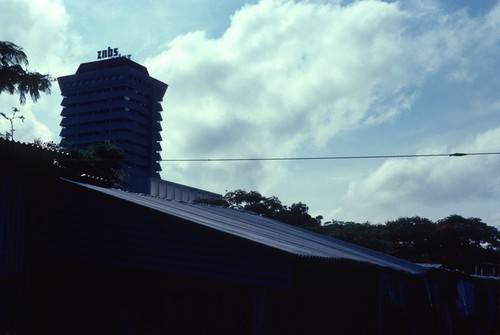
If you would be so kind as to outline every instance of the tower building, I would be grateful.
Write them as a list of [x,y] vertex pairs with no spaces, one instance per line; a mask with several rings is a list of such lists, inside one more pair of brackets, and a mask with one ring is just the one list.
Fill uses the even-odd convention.
[[161,102],[167,89],[168,85],[150,76],[146,68],[126,57],[115,57],[81,64],[74,75],[64,76],[57,78],[63,98],[62,102],[61,145],[81,149],[86,148],[90,145],[108,141],[117,145],[124,151],[124,169],[129,183],[134,189],[139,191],[147,178],[159,178],[160,167],[161,135]]

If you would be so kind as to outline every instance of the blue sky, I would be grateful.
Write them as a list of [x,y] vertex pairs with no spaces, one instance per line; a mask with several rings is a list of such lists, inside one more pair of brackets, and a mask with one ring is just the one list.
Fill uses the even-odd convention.
[[[162,159],[350,156],[466,152],[500,152],[500,3],[496,1],[433,1],[429,0],[393,1],[292,1],[148,0],[139,2],[123,1],[0,0],[1,40],[11,41],[23,47],[30,60],[29,69],[58,76],[73,74],[80,63],[96,60],[98,50],[117,46],[122,54],[132,54],[133,60],[146,66],[152,76],[170,85],[163,102]],[[308,205],[312,214],[335,220],[380,223],[403,216],[420,216],[435,220],[454,214],[479,218],[491,225],[500,226],[500,155],[484,156],[354,160],[218,162],[163,162],[162,178],[220,193],[237,189],[256,190],[267,196],[275,195],[287,206],[300,201]],[[16,127],[16,140],[31,141],[35,138],[58,141],[61,97],[56,83],[51,95],[21,107],[27,119]],[[0,108],[7,110],[18,105],[16,98],[1,94]],[[0,130],[9,126],[1,120]]]

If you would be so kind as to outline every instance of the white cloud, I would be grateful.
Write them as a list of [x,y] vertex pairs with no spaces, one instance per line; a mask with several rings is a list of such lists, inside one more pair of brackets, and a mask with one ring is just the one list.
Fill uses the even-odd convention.
[[[400,8],[399,4],[374,1],[356,2],[345,6],[304,2],[270,0],[243,7],[233,15],[230,26],[220,38],[210,38],[201,31],[176,37],[161,54],[146,60],[145,64],[153,75],[170,84],[165,99],[164,149],[163,158],[180,157],[241,157],[292,156],[325,148],[337,135],[357,129],[394,120],[403,112],[409,112],[420,87],[431,76],[440,71],[448,72],[451,79],[469,78],[465,51],[476,39],[477,23],[463,12],[443,14],[437,6]],[[245,173],[226,174],[232,167],[213,164],[206,166],[203,174],[212,181],[224,176],[224,181],[231,185],[238,183],[268,185],[274,178],[266,174],[267,162],[253,167],[250,174],[244,166],[235,170]],[[183,163],[165,163],[165,177],[188,181],[199,181],[198,165]],[[458,63],[460,72],[454,70]]]
[[[81,59],[82,49],[78,35],[69,32],[68,27],[70,20],[62,2],[58,0],[41,0],[37,1],[23,0],[0,2],[0,20],[2,24],[2,40],[12,42],[21,47],[28,57],[29,64],[26,69],[55,77],[75,72],[78,63],[74,59]],[[42,94],[36,105],[29,102],[21,107],[17,96],[10,96],[6,93],[0,94],[0,107],[2,111],[9,112],[13,106],[22,110],[26,118],[24,123],[17,122],[15,138],[30,142],[37,137],[46,141],[55,140],[59,132],[60,112],[60,105],[61,97],[57,83],[53,82],[51,95]],[[0,124],[2,133],[5,129],[4,124]]]
[[[369,153],[412,153],[418,148],[466,150],[468,143],[480,144],[475,140],[463,140],[464,136],[497,126],[498,100],[494,87],[498,87],[498,54],[500,42],[500,3],[483,12],[451,11],[445,8],[457,6],[433,1],[384,2],[380,1],[293,1],[265,0],[242,7],[232,15],[229,26],[224,30],[229,18],[214,15],[232,10],[236,1],[218,10],[199,7],[193,12],[188,9],[201,2],[193,0],[178,6],[168,1],[152,1],[138,9],[130,2],[108,16],[96,6],[81,2],[69,3],[56,0],[0,0],[0,22],[4,23],[2,40],[10,40],[24,47],[30,60],[30,69],[59,76],[74,73],[79,63],[93,60],[95,47],[108,47],[103,42],[118,46],[122,52],[132,52],[134,60],[146,66],[151,75],[170,85],[163,103],[163,158],[191,158],[305,156]],[[327,218],[377,221],[402,215],[451,214],[450,209],[461,207],[466,214],[500,219],[493,211],[491,181],[491,163],[474,169],[469,164],[480,157],[456,157],[452,159],[437,159],[442,168],[434,169],[431,160],[388,162],[376,172],[377,164],[364,162],[330,166],[325,164],[272,162],[163,162],[163,178],[222,193],[236,188],[255,189],[267,195],[276,195],[286,203],[305,201],[315,214],[322,214]],[[18,127],[17,137],[29,141],[36,137],[58,140],[61,97],[56,83],[51,96],[42,96],[38,103],[24,106],[28,121]],[[17,100],[1,94],[0,108],[10,110]],[[375,200],[363,195],[363,187],[378,195]],[[123,13],[132,13],[124,34]],[[160,52],[143,61],[133,53],[148,54]],[[408,202],[390,203],[396,196]],[[184,21],[173,25],[172,16]],[[199,29],[173,38],[176,33]],[[428,188],[434,187],[432,194],[425,191],[426,182]],[[409,185],[403,189],[396,187],[402,183]],[[462,146],[446,145],[463,142]],[[462,183],[446,182],[461,179]],[[393,180],[386,174],[395,173]],[[398,143],[390,142],[391,135]]]
[[[32,102],[27,102],[24,106],[19,106],[17,97],[8,97],[11,99],[1,99],[2,102],[9,101],[12,107],[8,107],[10,104],[3,104],[0,111],[4,113],[6,117],[12,120],[12,125],[9,120],[3,117],[0,117],[0,134],[4,135],[6,132],[10,132],[12,126],[14,130],[14,138],[16,141],[31,142],[36,139],[42,139],[46,141],[54,140],[49,128],[47,125],[37,120],[37,114],[33,111],[37,109]],[[20,111],[15,114],[14,115],[11,108],[15,107]],[[24,120],[19,118],[24,116]]]
[[37,1],[21,0],[16,1],[9,1],[6,8],[8,15],[1,14],[3,25],[2,39],[10,41],[22,47],[27,54],[30,65],[30,70],[46,73],[50,71],[50,67],[55,68],[53,65],[59,66],[61,59],[67,51],[65,46],[71,35],[68,34],[67,28],[69,20],[61,0],[41,0]]
[[[479,155],[463,157],[446,157],[406,159],[394,159],[386,161],[381,167],[364,179],[351,183],[346,198],[346,202],[354,202],[359,209],[383,212],[394,207],[400,207],[405,211],[408,207],[419,208],[427,208],[421,212],[429,212],[429,208],[442,209],[450,214],[462,211],[464,204],[480,202],[485,202],[491,207],[489,211],[481,213],[480,217],[487,215],[488,220],[493,218],[496,214],[486,214],[497,205],[500,198],[500,190],[498,186],[499,158],[495,155]],[[426,154],[463,152],[470,153],[485,153],[498,152],[500,140],[500,127],[484,132],[456,147],[438,147],[428,148],[421,152]]]

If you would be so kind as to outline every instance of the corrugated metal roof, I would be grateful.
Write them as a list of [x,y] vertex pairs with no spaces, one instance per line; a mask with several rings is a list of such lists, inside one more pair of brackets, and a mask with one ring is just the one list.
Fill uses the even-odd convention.
[[239,237],[301,257],[311,257],[336,260],[344,260],[367,263],[413,274],[424,273],[429,269],[420,265],[346,242],[270,219],[244,211],[227,208],[180,202],[153,197],[146,195],[126,192],[121,190],[104,188],[86,184],[76,183],[82,186],[158,211],[208,227],[212,229]]

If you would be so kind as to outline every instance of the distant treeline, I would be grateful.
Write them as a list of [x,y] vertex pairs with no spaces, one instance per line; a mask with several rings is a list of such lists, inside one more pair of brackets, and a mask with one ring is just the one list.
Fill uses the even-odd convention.
[[500,232],[497,228],[488,225],[478,218],[467,218],[457,215],[451,215],[435,222],[418,216],[412,217],[403,217],[380,224],[348,222],[333,220],[322,224],[323,216],[312,217],[308,212],[309,208],[301,202],[295,203],[290,206],[283,205],[277,197],[264,197],[259,192],[253,191],[236,190],[229,192],[221,199],[214,200],[202,199],[197,202],[246,210],[286,223],[305,228],[338,239],[349,242],[417,263],[440,264],[445,267],[462,271],[470,274],[479,273],[481,269],[488,275],[494,274],[499,276],[500,250]]
[[436,222],[420,217],[404,217],[381,224],[359,223],[335,221],[313,229],[317,232],[417,263],[424,263],[441,264],[446,267],[463,271],[471,274],[484,270],[489,274],[498,273],[500,260],[500,232],[495,227],[489,226],[478,218],[467,218],[457,215],[451,215]]

